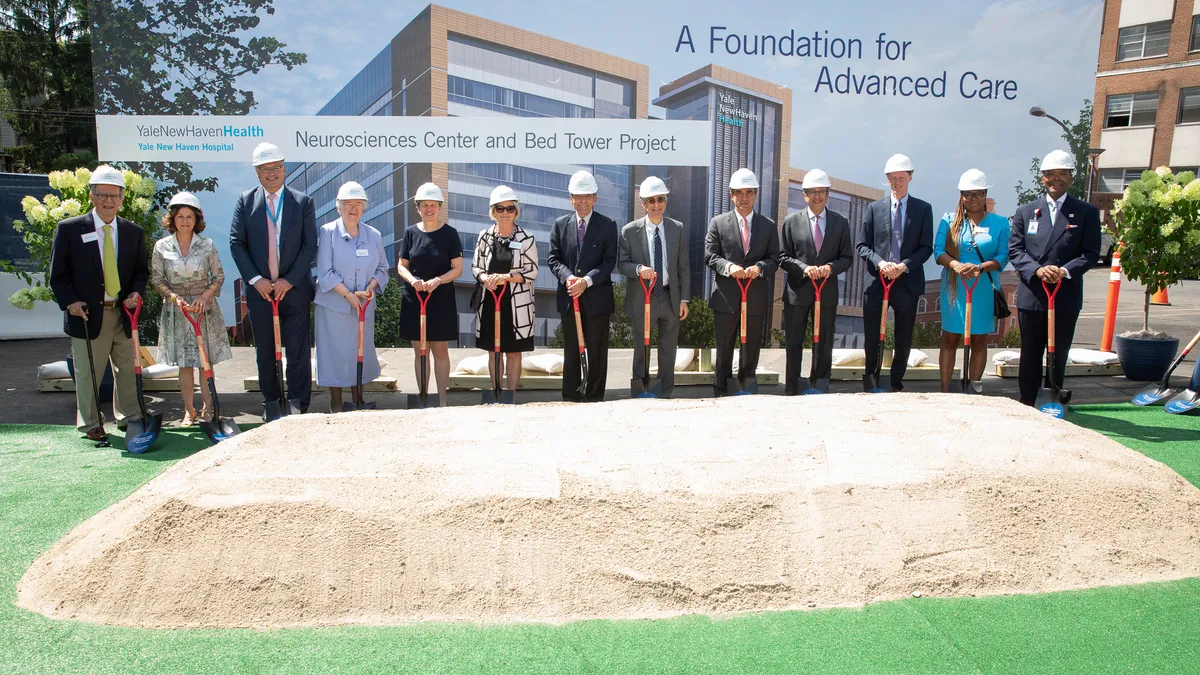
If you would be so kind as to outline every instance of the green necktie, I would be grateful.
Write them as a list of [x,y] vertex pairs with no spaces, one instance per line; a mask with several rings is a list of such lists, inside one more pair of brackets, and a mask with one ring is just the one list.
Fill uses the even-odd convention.
[[109,297],[116,298],[120,292],[121,286],[117,266],[115,247],[111,236],[112,230],[112,225],[102,225],[105,236],[103,248],[103,265],[105,292]]

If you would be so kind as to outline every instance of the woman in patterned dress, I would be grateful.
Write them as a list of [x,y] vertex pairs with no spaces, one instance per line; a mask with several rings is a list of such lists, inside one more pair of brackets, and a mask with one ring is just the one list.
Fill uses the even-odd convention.
[[[185,308],[194,315],[199,313],[207,352],[211,364],[231,359],[231,355],[222,314],[215,300],[225,279],[218,252],[212,240],[199,234],[205,229],[204,217],[197,198],[190,193],[182,192],[172,198],[161,225],[171,234],[155,242],[152,259],[151,282],[164,301],[160,319],[158,358],[160,362],[179,367],[180,390],[185,412],[181,426],[192,426],[198,418],[194,405],[195,376],[193,369],[202,367],[193,327],[180,311]],[[201,386],[203,407],[198,419],[208,419],[212,416],[211,398],[207,387]]]

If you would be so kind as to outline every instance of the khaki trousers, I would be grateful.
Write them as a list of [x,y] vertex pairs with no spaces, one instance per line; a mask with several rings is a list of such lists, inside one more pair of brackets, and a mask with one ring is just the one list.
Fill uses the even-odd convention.
[[[76,384],[77,406],[77,427],[80,432],[85,432],[99,425],[96,416],[97,407],[93,383],[102,377],[106,364],[111,361],[115,381],[113,409],[118,424],[122,424],[127,418],[140,416],[136,392],[136,379],[131,338],[126,336],[122,327],[120,306],[102,310],[102,326],[99,336],[91,341],[94,360],[94,372],[89,372],[87,366],[88,360],[87,341],[77,338],[71,338]],[[91,317],[92,322],[98,317]]]

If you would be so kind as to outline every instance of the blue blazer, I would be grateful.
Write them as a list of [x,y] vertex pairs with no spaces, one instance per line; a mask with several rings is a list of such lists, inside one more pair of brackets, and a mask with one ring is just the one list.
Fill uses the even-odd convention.
[[[311,303],[315,297],[312,272],[317,250],[317,230],[315,222],[315,209],[312,199],[306,194],[285,186],[283,190],[283,220],[279,246],[279,275],[295,287],[283,299],[281,306],[297,307]],[[241,193],[235,205],[230,234],[231,254],[245,284],[257,276],[269,278],[266,201],[264,188],[260,186]],[[258,294],[247,288],[246,297],[251,304],[263,302]]]
[[613,220],[594,211],[589,218],[581,251],[578,244],[576,231],[578,218],[574,211],[555,220],[551,234],[547,264],[559,281],[557,292],[557,310],[561,314],[573,311],[573,304],[565,286],[569,276],[590,277],[592,284],[579,298],[581,313],[597,316],[611,315],[615,308],[613,287],[611,277],[617,264],[617,226]]
[[[900,258],[909,270],[898,279],[916,296],[923,295],[925,288],[924,263],[931,257],[933,249],[933,221],[931,204],[909,195],[905,215],[905,223]],[[856,244],[858,256],[867,261],[867,272],[872,278],[865,290],[865,294],[882,295],[882,284],[879,280],[878,265],[886,259],[878,252],[890,250],[891,234],[891,197],[890,193],[868,207]]]
[[[1011,220],[1011,233],[1009,243],[1009,260],[1019,273],[1020,285],[1018,290],[1017,307],[1023,310],[1044,311],[1048,309],[1045,292],[1035,271],[1046,264],[1066,268],[1072,277],[1059,282],[1064,285],[1056,296],[1056,310],[1077,311],[1082,308],[1083,294],[1083,275],[1099,261],[1101,242],[1101,228],[1098,208],[1068,194],[1054,222],[1050,222],[1047,196],[1018,208]],[[1029,233],[1030,223],[1036,221],[1035,233]]]

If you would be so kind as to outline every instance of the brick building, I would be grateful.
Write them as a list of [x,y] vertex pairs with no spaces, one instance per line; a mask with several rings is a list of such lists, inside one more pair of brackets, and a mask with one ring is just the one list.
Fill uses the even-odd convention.
[[[997,322],[997,330],[989,336],[988,347],[999,347],[1006,332],[1010,329],[1017,329],[1018,325],[1016,309],[1016,298],[1018,286],[1018,273],[1014,270],[1010,269],[999,274],[1000,285],[1012,311],[1012,315],[1006,319],[1002,319]],[[916,325],[925,328],[941,323],[941,277],[940,275],[927,279],[924,293],[918,301]],[[985,302],[989,303],[994,302],[986,277],[980,281],[973,297],[973,303]]]

